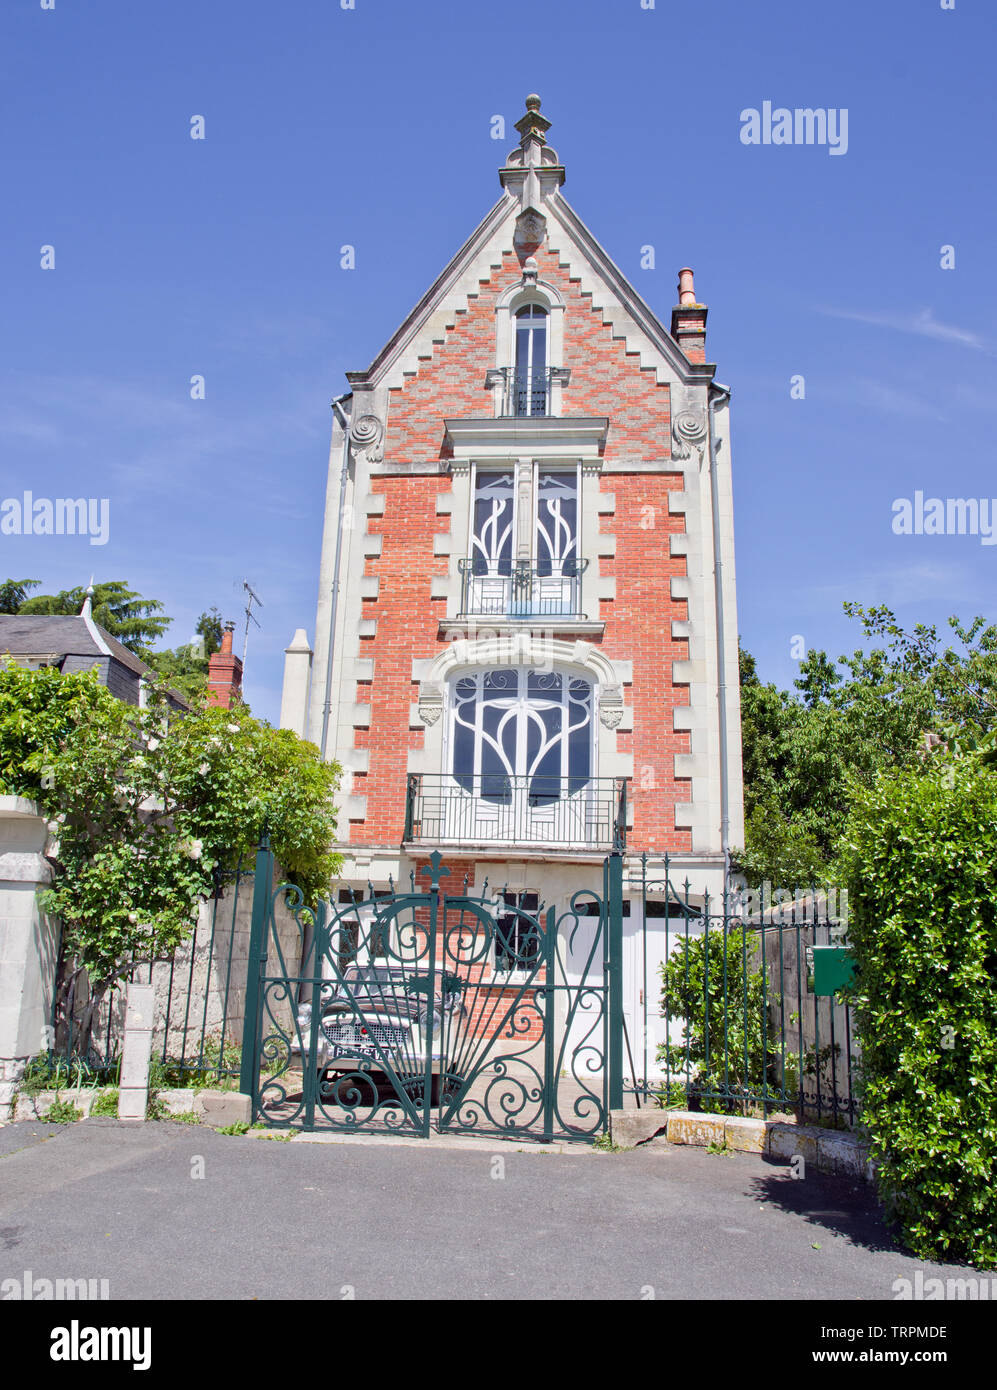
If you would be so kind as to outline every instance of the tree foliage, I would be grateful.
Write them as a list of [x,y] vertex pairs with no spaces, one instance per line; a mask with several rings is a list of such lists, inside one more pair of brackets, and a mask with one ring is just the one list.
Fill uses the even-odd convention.
[[15,615],[19,613],[23,605],[27,600],[30,589],[40,586],[40,581],[31,579],[7,579],[0,582],[0,614],[9,615]]
[[201,705],[206,698],[210,656],[217,652],[221,646],[223,623],[219,609],[213,607],[201,614],[196,625],[194,640],[177,648],[147,653],[145,658],[166,684],[183,695],[190,704]]
[[837,860],[854,787],[870,787],[879,771],[923,768],[927,749],[935,741],[974,743],[989,736],[997,725],[997,628],[978,616],[968,626],[949,618],[953,640],[945,644],[934,626],[920,625],[906,633],[888,608],[845,604],[846,611],[861,622],[865,637],[876,644],[832,662],[824,651],[809,651],[790,693],[759,681],[752,656],[741,652],[741,692],[746,841],[735,860],[753,885],[767,879],[791,888],[836,875]]
[[166,959],[195,926],[198,903],[253,853],[264,821],[283,869],[310,902],[327,889],[340,864],[331,847],[336,832],[332,800],[339,766],[323,762],[317,749],[286,730],[277,730],[252,718],[243,707],[180,712],[169,706],[164,685],[150,687],[148,708],[139,709],[116,700],[93,674],[63,675],[53,669],[25,670],[9,662],[0,664],[0,790],[38,800],[49,818],[48,858],[55,875],[43,905],[62,921],[64,950],[85,968],[97,997],[129,966],[133,953],[139,960]]
[[[997,769],[988,763],[993,749],[985,742],[983,749],[961,754],[950,748],[935,751],[924,767],[877,772],[870,786],[854,785],[842,859],[850,897],[849,939],[857,965],[853,994],[862,1056],[861,1104],[883,1199],[914,1253],[923,1260],[966,1261],[985,1268],[997,1267],[997,805]],[[978,690],[956,677],[950,701],[980,711],[990,705],[986,687]]]
[[[113,637],[141,657],[146,658],[150,655],[150,644],[159,638],[172,621],[164,615],[164,605],[157,600],[143,598],[123,581],[106,581],[95,585],[91,605],[92,618]],[[78,586],[52,595],[37,595],[24,601],[18,611],[23,614],[45,614],[66,615],[77,614],[81,611],[87,592],[84,587]]]

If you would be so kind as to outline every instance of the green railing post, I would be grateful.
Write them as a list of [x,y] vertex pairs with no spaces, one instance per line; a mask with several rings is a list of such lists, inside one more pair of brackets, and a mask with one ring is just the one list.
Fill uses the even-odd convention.
[[248,955],[246,988],[240,1076],[240,1091],[253,1097],[254,1112],[258,1086],[260,1002],[261,985],[267,956],[269,911],[273,872],[273,861],[268,833],[264,830],[261,836],[255,862],[253,907]]
[[544,1066],[543,1111],[543,1143],[550,1143],[553,1139],[554,1120],[559,1081],[556,1065],[555,1040],[556,1018],[555,972],[557,957],[557,915],[554,906],[547,910],[542,953],[545,973],[543,992]]
[[614,851],[607,860],[606,967],[608,978],[608,1007],[609,1029],[607,1065],[608,1071],[608,1097],[610,1110],[623,1108],[623,1034],[624,1028],[623,1001],[623,857],[619,851]]

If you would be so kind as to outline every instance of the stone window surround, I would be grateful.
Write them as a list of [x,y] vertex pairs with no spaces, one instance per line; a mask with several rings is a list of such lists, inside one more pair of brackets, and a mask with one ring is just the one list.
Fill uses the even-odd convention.
[[[548,317],[547,352],[547,369],[563,369],[565,303],[557,288],[551,283],[536,279],[536,271],[524,270],[523,277],[506,288],[496,301],[495,363],[496,371],[488,375],[493,395],[494,416],[502,415],[506,373],[512,373],[515,366],[515,318],[517,311],[532,303],[546,309]],[[551,379],[550,415],[559,416],[561,412],[562,371],[553,371]]]
[[[462,589],[457,559],[470,554],[474,473],[504,468],[513,470],[517,480],[526,481],[529,493],[528,511],[532,510],[535,472],[539,468],[579,469],[577,545],[579,557],[588,561],[580,579],[580,610],[589,616],[584,630],[601,635],[606,624],[600,619],[600,601],[615,599],[616,578],[600,576],[598,559],[615,555],[615,535],[600,530],[600,518],[613,514],[613,499],[600,491],[598,481],[602,471],[602,460],[580,457],[578,453],[542,452],[534,449],[519,456],[511,451],[503,460],[486,454],[483,458],[451,461],[451,492],[441,495],[451,520],[451,531],[437,542],[449,556],[448,576],[432,579],[434,597],[446,600],[446,620],[455,623],[460,606]],[[560,620],[552,618],[513,619],[515,626],[549,629],[556,623],[563,632],[582,620],[569,617]],[[497,631],[506,625],[502,619],[474,618],[472,626]]]
[[410,727],[425,729],[423,748],[409,750],[407,772],[444,773],[445,711],[448,680],[464,670],[486,667],[517,667],[554,668],[581,675],[592,684],[601,736],[596,743],[596,762],[593,775],[601,777],[633,776],[633,755],[617,752],[616,731],[632,729],[632,711],[624,704],[623,687],[632,681],[632,662],[610,660],[592,642],[556,640],[536,632],[490,633],[486,637],[457,639],[435,657],[412,661],[412,680],[419,685],[418,702],[411,708]]

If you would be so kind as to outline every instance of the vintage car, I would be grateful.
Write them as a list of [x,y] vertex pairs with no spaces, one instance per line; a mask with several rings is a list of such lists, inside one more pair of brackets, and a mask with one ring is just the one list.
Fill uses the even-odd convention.
[[[449,1069],[442,1049],[453,1044],[457,1021],[468,1013],[461,1000],[461,978],[438,971],[433,1000],[429,1002],[430,976],[401,966],[371,965],[347,965],[339,982],[324,986],[316,1063],[322,1078],[322,1101],[350,1106],[372,1104],[403,1090],[417,1106],[423,1103],[428,1060],[431,1077],[431,1105],[458,1092],[461,1082]],[[311,1026],[311,1004],[299,1005],[298,1024],[303,1045],[308,1048]],[[386,1061],[394,1073],[397,1086],[382,1065]]]

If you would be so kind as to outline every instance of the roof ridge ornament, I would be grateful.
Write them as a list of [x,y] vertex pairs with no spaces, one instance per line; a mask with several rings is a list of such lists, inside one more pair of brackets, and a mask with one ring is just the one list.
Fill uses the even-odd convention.
[[520,144],[510,151],[505,164],[499,171],[500,182],[520,203],[514,240],[517,247],[534,249],[542,243],[546,233],[545,200],[564,182],[565,172],[555,151],[547,144],[546,133],[551,125],[551,121],[540,113],[541,99],[536,93],[526,97],[526,113],[514,126],[520,134]]
[[525,150],[528,139],[534,138],[542,145],[546,144],[546,131],[550,129],[552,122],[540,113],[541,99],[538,94],[530,94],[525,98],[526,114],[515,124],[515,128],[520,132],[520,148]]

